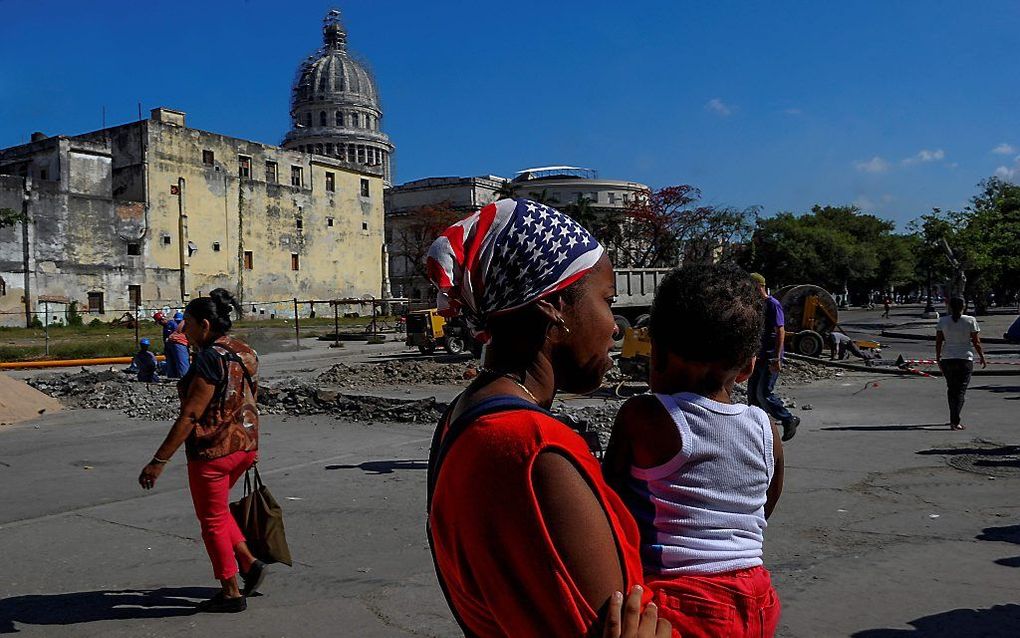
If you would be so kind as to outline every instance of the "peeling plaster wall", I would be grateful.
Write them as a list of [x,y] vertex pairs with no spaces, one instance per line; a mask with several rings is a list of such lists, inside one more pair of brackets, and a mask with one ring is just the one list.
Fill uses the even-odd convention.
[[[139,286],[144,307],[181,306],[183,289],[185,301],[220,286],[233,290],[247,303],[246,311],[261,315],[293,316],[293,305],[253,306],[253,302],[380,296],[382,283],[383,201],[381,169],[356,172],[327,158],[149,120],[73,137],[51,138],[0,151],[0,173],[19,170],[29,177],[29,270],[33,310],[42,296],[76,301],[84,314],[88,312],[88,293],[102,293],[105,313],[93,316],[109,321],[130,309],[129,286]],[[24,279],[22,226],[0,229],[0,273],[7,291],[0,299],[1,325],[24,325]],[[20,210],[26,183],[24,176],[0,175],[0,206]],[[251,176],[239,177],[239,156],[251,157]],[[266,161],[277,162],[278,183],[267,182]],[[301,168],[301,186],[291,186],[291,167]],[[334,174],[335,192],[326,192],[326,172]],[[252,269],[243,268],[245,251],[252,251]],[[203,150],[213,152],[212,164],[203,163]],[[369,197],[361,196],[362,180],[368,180]],[[184,199],[170,190],[180,184]],[[294,253],[298,259],[298,271],[291,268]],[[47,180],[37,177],[45,167]]]
[[[150,121],[149,158],[150,236],[148,261],[162,268],[179,269],[181,261],[178,196],[170,191],[183,177],[184,213],[187,218],[186,247],[187,292],[194,296],[220,286],[233,290],[252,312],[252,301],[379,296],[381,291],[381,248],[383,241],[382,175],[354,172],[326,158],[205,132]],[[250,176],[239,176],[240,155],[251,159]],[[276,162],[278,180],[267,182],[267,161]],[[326,192],[326,171],[334,174],[335,193]],[[301,168],[301,186],[291,186],[293,167]],[[369,197],[361,197],[361,179],[368,179]],[[252,269],[244,268],[244,252],[252,252]],[[203,151],[212,151],[212,164],[203,164]],[[292,254],[297,254],[299,270],[292,270]],[[284,304],[276,314],[287,316]]]

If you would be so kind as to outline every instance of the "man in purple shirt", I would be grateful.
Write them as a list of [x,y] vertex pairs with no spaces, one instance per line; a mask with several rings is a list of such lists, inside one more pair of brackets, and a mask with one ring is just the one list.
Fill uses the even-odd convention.
[[785,318],[781,303],[768,293],[764,276],[753,272],[750,277],[755,281],[764,301],[765,320],[760,350],[752,374],[747,383],[748,404],[762,408],[783,427],[782,441],[792,440],[801,419],[791,414],[782,401],[774,392],[775,385],[781,372],[785,337]]

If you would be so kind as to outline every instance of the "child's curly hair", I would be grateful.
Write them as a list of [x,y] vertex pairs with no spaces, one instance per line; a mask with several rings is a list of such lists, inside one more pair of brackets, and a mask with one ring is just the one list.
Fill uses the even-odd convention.
[[[693,265],[676,268],[669,272],[658,287],[651,310],[650,329],[653,345],[659,355],[671,353],[690,361],[702,363],[716,363],[728,370],[743,367],[758,351],[761,342],[764,319],[764,303],[755,283],[746,271],[732,265]],[[665,356],[659,356],[659,361],[665,361]]]

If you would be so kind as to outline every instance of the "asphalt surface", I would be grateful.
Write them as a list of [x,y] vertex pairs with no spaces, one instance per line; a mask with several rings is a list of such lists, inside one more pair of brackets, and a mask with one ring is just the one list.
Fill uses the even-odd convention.
[[[424,470],[430,429],[429,425],[344,423],[328,416],[263,418],[262,477],[284,507],[294,567],[274,566],[262,595],[250,599],[247,613],[229,616],[194,614],[193,603],[216,592],[187,491],[182,454],[175,458],[152,492],[142,492],[135,477],[163,436],[169,424],[132,420],[110,411],[68,411],[0,430],[0,557],[0,632],[34,636],[399,636],[457,636],[434,577],[424,534]],[[942,380],[849,373],[793,390],[802,429],[787,446],[787,487],[767,530],[765,559],[784,604],[779,636],[883,638],[901,637],[1016,636],[1020,625],[1020,500],[1020,437],[1015,430],[1020,384],[1015,377],[981,377],[972,384],[964,414],[968,430],[949,432]],[[395,353],[400,346],[352,347],[339,352],[317,344],[310,351],[270,353],[263,358],[266,374],[313,374],[341,357],[359,361]],[[886,344],[886,356],[930,353],[931,343]],[[861,325],[880,323],[875,311],[846,317],[849,329],[876,332]]]

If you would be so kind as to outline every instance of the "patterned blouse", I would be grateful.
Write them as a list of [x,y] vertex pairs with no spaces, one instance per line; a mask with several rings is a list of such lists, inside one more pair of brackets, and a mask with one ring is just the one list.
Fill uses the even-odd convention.
[[187,458],[191,460],[208,460],[222,457],[238,451],[253,451],[258,449],[258,357],[256,352],[246,344],[230,336],[223,336],[197,354],[188,373],[178,384],[178,394],[183,401],[193,380],[199,375],[216,388],[212,399],[185,443]]

